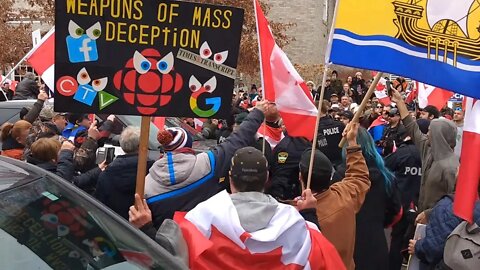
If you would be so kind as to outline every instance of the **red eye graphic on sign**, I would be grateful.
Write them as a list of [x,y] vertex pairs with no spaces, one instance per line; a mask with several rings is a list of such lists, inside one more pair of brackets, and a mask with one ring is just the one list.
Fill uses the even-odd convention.
[[174,70],[174,56],[171,52],[163,56],[155,49],[146,49],[141,52],[135,51],[133,58],[129,59],[124,68],[116,73],[113,80],[115,88],[120,91],[123,98],[127,103],[135,106],[142,115],[151,115],[155,113],[159,107],[165,106],[170,103],[174,94],[181,90],[183,83],[183,79],[181,75]]

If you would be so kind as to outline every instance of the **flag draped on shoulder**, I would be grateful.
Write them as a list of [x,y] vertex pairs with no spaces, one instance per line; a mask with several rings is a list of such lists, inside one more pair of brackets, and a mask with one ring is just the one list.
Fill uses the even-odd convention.
[[55,31],[53,27],[41,40],[37,46],[32,49],[27,57],[27,61],[41,77],[42,79],[49,88],[49,89],[54,90],[54,72],[55,50]]
[[477,85],[480,80],[480,33],[477,28],[480,20],[480,2],[472,0],[461,0],[457,1],[439,0],[420,1],[400,0],[387,1],[383,0],[340,0],[338,4],[336,19],[334,29],[330,61],[336,64],[381,71],[401,75],[444,89],[452,90],[471,97],[480,98],[480,92]]
[[480,101],[472,98],[465,98],[466,100],[464,126],[463,131],[461,159],[460,168],[456,188],[456,192],[454,204],[454,213],[458,216],[470,222],[473,222],[473,214],[475,202],[478,198],[478,187],[480,179],[480,167],[478,163],[480,159]]
[[278,46],[275,41],[268,22],[262,10],[258,0],[254,0],[256,17],[260,59],[262,75],[262,82],[264,91],[265,99],[275,103],[281,115],[289,135],[295,137],[304,137],[312,141],[314,135],[314,128],[316,121],[317,111],[309,90],[306,84],[295,69],[286,55]]
[[241,225],[238,213],[228,193],[224,190],[198,206],[186,214],[177,212],[174,219],[181,228],[182,234],[187,243],[189,251],[189,269],[206,269],[210,270],[223,269],[269,269],[273,270],[282,269],[345,269],[336,249],[318,230],[315,225],[305,221],[295,208],[282,204],[278,204],[277,209],[267,227],[254,232],[246,232]]

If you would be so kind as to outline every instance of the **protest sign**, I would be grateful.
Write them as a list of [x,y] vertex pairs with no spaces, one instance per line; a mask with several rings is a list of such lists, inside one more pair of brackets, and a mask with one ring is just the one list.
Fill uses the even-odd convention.
[[243,20],[243,9],[179,1],[127,0],[70,0],[56,2],[55,77],[55,110],[72,112],[137,115],[150,116],[177,116],[211,118],[221,118],[229,115],[236,71]]

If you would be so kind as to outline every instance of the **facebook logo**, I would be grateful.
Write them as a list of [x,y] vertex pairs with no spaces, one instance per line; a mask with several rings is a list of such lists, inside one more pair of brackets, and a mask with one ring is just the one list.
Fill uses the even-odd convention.
[[92,40],[91,38],[84,34],[78,38],[75,38],[71,36],[67,36],[66,40],[67,44],[68,53],[70,62],[75,63],[95,61],[99,60],[98,59],[98,53],[97,49],[96,40]]

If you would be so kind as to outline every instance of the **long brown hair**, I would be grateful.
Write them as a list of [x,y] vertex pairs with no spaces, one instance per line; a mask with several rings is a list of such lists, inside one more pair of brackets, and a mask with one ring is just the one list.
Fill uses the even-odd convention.
[[1,132],[0,137],[1,141],[4,141],[10,136],[15,139],[20,136],[23,131],[31,128],[32,124],[27,121],[23,120],[18,120],[15,124],[9,123],[5,123],[1,128]]

